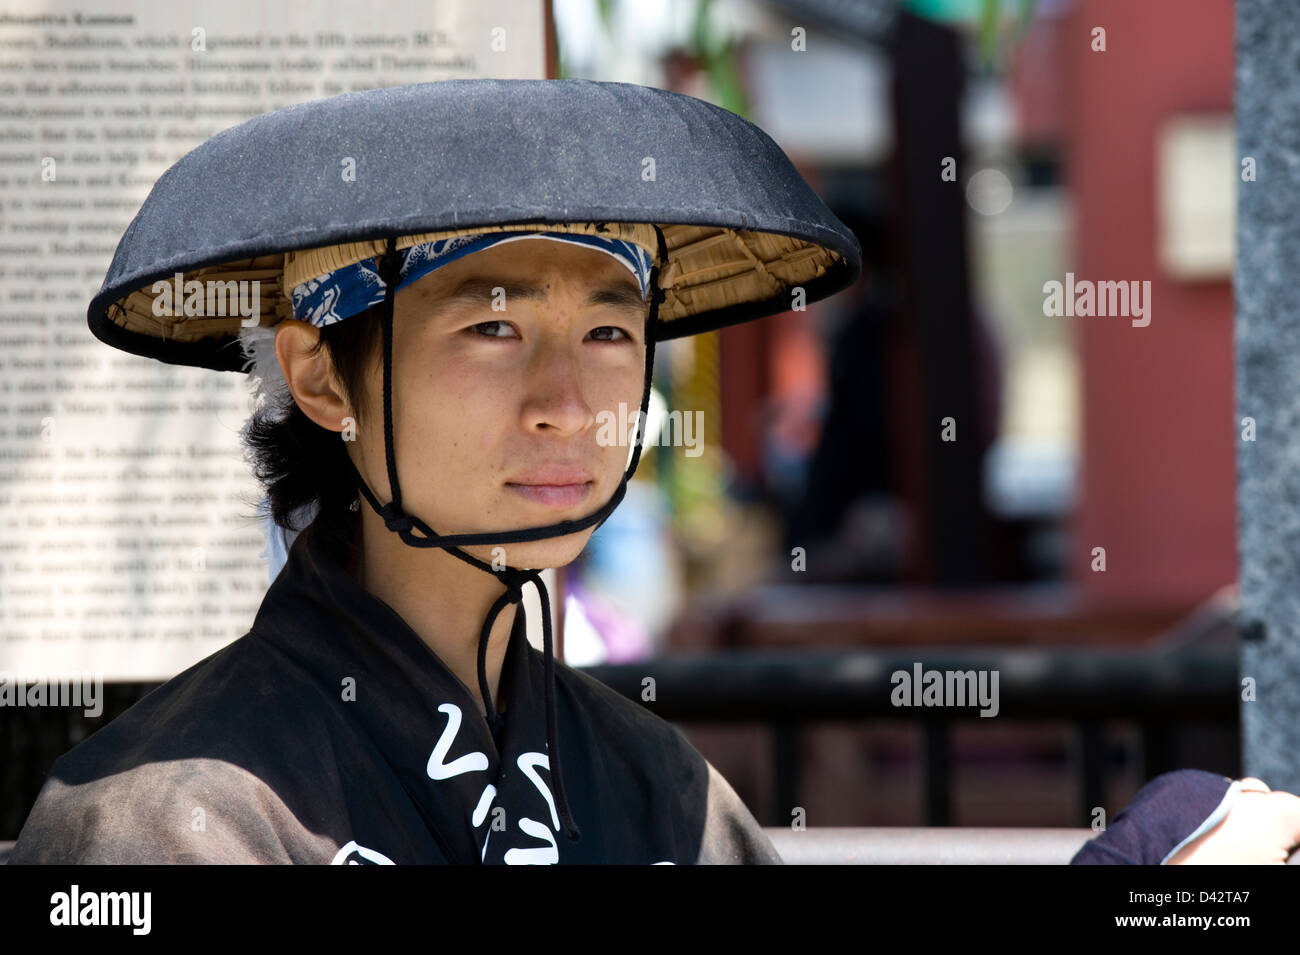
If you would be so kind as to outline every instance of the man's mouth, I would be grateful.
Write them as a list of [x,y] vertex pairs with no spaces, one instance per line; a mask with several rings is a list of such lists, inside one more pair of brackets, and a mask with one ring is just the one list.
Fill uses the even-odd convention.
[[514,492],[532,501],[553,507],[566,508],[575,506],[587,497],[594,483],[589,481],[584,483],[566,484],[525,484],[509,483],[505,485]]
[[570,508],[580,503],[591,493],[594,483],[591,473],[580,467],[568,465],[547,465],[521,475],[505,485],[512,491],[534,502],[557,508]]

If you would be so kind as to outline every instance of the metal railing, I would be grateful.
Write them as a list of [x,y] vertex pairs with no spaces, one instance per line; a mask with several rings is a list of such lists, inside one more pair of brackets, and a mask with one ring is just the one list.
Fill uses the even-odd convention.
[[[951,728],[955,722],[983,722],[976,708],[897,706],[891,700],[895,671],[911,673],[918,662],[927,671],[998,671],[998,721],[1061,721],[1074,725],[1079,806],[1104,806],[1105,772],[1104,722],[1122,720],[1136,723],[1142,738],[1141,776],[1145,780],[1177,767],[1169,759],[1171,740],[1188,722],[1236,727],[1238,718],[1236,647],[1226,645],[1214,648],[1170,648],[1154,650],[1011,649],[1007,650],[900,649],[847,651],[731,651],[583,668],[587,673],[665,719],[685,723],[761,723],[769,728],[772,752],[774,807],[798,805],[801,782],[800,727],[814,721],[901,721],[921,724],[924,737],[925,821],[928,826],[948,826],[952,817]],[[784,814],[773,809],[769,821],[782,822]],[[654,687],[653,700],[642,699],[647,686]]]
[[[1104,806],[1106,762],[1104,723],[1111,720],[1133,721],[1142,733],[1142,780],[1179,767],[1169,760],[1169,741],[1190,721],[1236,728],[1238,718],[1236,645],[1225,643],[1213,648],[1182,645],[1158,650],[1074,650],[1048,649],[972,650],[901,648],[853,651],[730,651],[584,668],[585,672],[670,721],[711,724],[759,723],[768,726],[772,750],[772,838],[796,856],[813,846],[821,858],[882,858],[904,852],[897,840],[919,840],[917,852],[956,853],[968,858],[990,851],[985,843],[969,841],[963,832],[995,831],[1008,845],[1041,844],[1044,862],[1064,854],[1064,836],[1035,837],[1033,833],[1074,833],[1084,839],[1090,830],[939,830],[946,835],[921,836],[930,830],[874,829],[791,831],[781,807],[798,805],[801,786],[801,727],[815,721],[899,721],[919,724],[923,728],[926,825],[947,828],[952,817],[951,727],[957,722],[985,722],[973,708],[894,706],[891,675],[919,663],[927,670],[997,670],[999,721],[1057,720],[1072,724],[1078,744],[1073,749],[1080,807]],[[113,709],[124,708],[149,687],[123,686]],[[654,679],[654,701],[641,700],[647,678]],[[34,795],[42,776],[37,767],[28,785]],[[23,735],[22,725],[8,726],[5,736]],[[15,738],[5,748],[18,754],[23,748]],[[45,747],[57,755],[73,744]],[[46,735],[61,727],[43,727]]]

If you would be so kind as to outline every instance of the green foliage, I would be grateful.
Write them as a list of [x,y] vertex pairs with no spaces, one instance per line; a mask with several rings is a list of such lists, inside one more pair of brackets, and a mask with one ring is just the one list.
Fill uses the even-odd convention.
[[[1002,71],[1008,50],[1021,41],[1033,18],[1037,0],[981,0],[979,24],[980,65],[983,70],[991,72]],[[1007,8],[1013,4],[1016,8],[1012,34],[1003,46],[1003,26]]]
[[[714,0],[694,0],[694,15],[689,35],[685,38],[684,49],[701,67],[708,78],[711,99],[720,105],[742,116],[747,116],[750,106],[741,77],[738,46],[731,37],[721,34],[713,27],[712,6]],[[615,0],[596,0],[596,10],[602,33],[607,39],[612,37],[614,26]],[[565,79],[570,75],[563,45],[563,37],[557,34],[556,53],[556,77]]]
[[713,32],[711,12],[713,0],[701,0],[697,6],[689,40],[688,51],[702,66],[709,80],[713,100],[719,105],[739,115],[748,117],[749,103],[744,90],[736,44],[731,37],[720,36]]

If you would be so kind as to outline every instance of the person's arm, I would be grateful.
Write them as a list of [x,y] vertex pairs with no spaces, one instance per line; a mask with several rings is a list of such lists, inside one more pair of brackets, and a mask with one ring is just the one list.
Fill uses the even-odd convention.
[[1284,863],[1290,850],[1300,843],[1300,798],[1285,792],[1271,792],[1264,783],[1254,777],[1235,781],[1217,774],[1191,769],[1174,771],[1157,777],[1141,788],[1127,807],[1119,813],[1105,831],[1085,845],[1073,858],[1070,864],[1133,864],[1137,865],[1227,863],[1247,864]]
[[58,763],[43,787],[9,857],[9,864],[252,864],[328,861],[336,848],[328,838],[307,831],[262,780],[242,768],[220,760],[195,758],[143,764],[122,772],[75,782],[61,777]]
[[697,864],[784,864],[781,858],[759,824],[722,775],[707,761],[708,771],[707,813]]

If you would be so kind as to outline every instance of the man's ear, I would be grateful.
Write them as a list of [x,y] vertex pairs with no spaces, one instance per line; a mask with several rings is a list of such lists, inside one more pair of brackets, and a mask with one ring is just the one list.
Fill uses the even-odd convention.
[[324,347],[314,350],[320,339],[320,329],[308,323],[293,319],[284,319],[277,328],[274,343],[275,354],[291,394],[299,408],[313,421],[327,430],[339,432],[343,430],[345,418],[354,415],[333,367],[328,348]]

